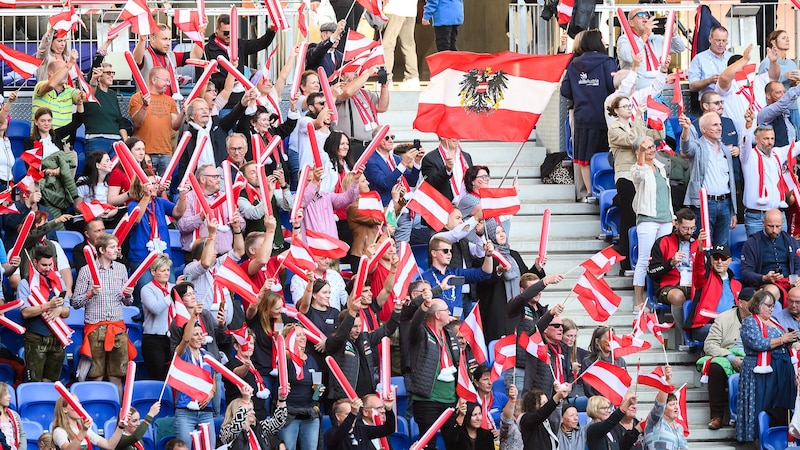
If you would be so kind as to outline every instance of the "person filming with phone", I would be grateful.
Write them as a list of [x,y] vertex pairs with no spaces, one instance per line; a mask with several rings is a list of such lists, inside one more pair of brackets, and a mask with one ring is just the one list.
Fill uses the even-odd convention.
[[766,284],[774,284],[786,291],[797,284],[800,271],[800,256],[798,256],[798,242],[789,234],[782,230],[784,223],[784,217],[779,209],[770,209],[765,214],[763,220],[763,230],[755,233],[748,237],[742,248],[741,265],[742,281],[744,285],[759,288]]

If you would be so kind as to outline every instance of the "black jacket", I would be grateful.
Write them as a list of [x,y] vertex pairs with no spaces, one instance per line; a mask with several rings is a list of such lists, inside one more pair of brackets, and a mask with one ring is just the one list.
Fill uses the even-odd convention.
[[[408,392],[427,398],[431,396],[440,360],[440,347],[435,336],[425,324],[426,311],[419,308],[415,313],[410,325],[410,339],[411,359],[414,363],[411,369],[410,384],[406,386]],[[460,349],[454,333],[445,327],[444,332],[449,342],[453,365],[456,369],[459,363]]]
[[324,439],[325,445],[328,450],[373,450],[372,439],[383,437],[387,437],[395,432],[395,413],[391,410],[386,410],[386,423],[380,426],[368,425],[364,423],[361,417],[350,413],[341,424],[334,426],[325,432]]
[[[223,117],[216,115],[210,117],[211,123],[210,139],[214,152],[215,166],[219,166],[228,156],[226,145],[226,139],[230,130],[234,129],[236,123],[242,116],[246,108],[239,101],[231,112]],[[178,171],[178,180],[182,179],[184,175],[197,143],[197,139],[198,131],[193,127],[189,125],[188,130],[192,135],[186,149],[181,156]]]
[[[452,201],[454,197],[451,187],[450,179],[452,175],[448,175],[446,167],[439,151],[435,150],[427,153],[422,161],[421,171],[423,176],[435,189],[443,194],[447,198]],[[465,159],[469,168],[474,164],[469,153],[463,151],[461,152]],[[458,160],[456,164],[460,163]]]

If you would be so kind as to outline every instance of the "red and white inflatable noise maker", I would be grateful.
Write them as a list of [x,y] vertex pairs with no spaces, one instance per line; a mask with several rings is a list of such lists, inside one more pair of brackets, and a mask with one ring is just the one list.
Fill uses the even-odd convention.
[[189,179],[190,176],[192,176],[197,167],[200,157],[208,139],[208,136],[203,136],[201,140],[197,143],[193,152],[185,173],[183,179],[180,181],[179,186],[180,187],[184,186]]
[[327,75],[323,67],[318,67],[318,74],[322,91],[325,97],[326,105],[329,105],[330,117],[331,122],[338,122],[338,113],[335,107],[335,100],[332,94],[331,88],[329,83],[325,81],[327,79]]
[[245,87],[246,90],[252,89],[254,87],[251,81],[246,77],[227,59],[221,55],[217,57],[217,62],[230,74]]
[[155,251],[151,251],[143,261],[131,275],[122,288],[123,290],[127,288],[133,288],[139,280],[145,273],[150,267],[155,260],[162,253]]
[[451,406],[450,408],[445,409],[424,435],[416,443],[411,446],[409,450],[420,450],[426,447],[431,440],[455,411]]
[[240,389],[242,389],[249,385],[244,380],[218,361],[209,355],[205,355],[204,358],[205,362],[210,365],[213,369],[217,371],[224,377]]
[[259,193],[264,210],[266,215],[272,216],[273,214],[271,201],[271,197],[269,193],[268,180],[265,170],[264,166],[258,165]]
[[306,337],[309,342],[315,345],[322,342],[322,333],[316,325],[304,314],[298,313],[295,318],[304,326],[306,333]]
[[207,201],[204,195],[200,185],[197,179],[193,174],[189,174],[189,179],[190,183],[202,210],[207,220],[213,217],[212,210]]
[[142,97],[150,93],[149,92],[148,86],[141,73],[141,72],[130,51],[125,51],[124,54],[125,59],[131,71],[133,77],[136,84],[139,87]]
[[503,255],[500,252],[496,247],[492,253],[492,257],[497,261],[500,266],[507,270],[512,268],[512,265],[510,261]]
[[202,441],[201,432],[200,430],[196,430],[191,432],[190,433],[190,434],[194,450],[208,450],[203,447]]
[[94,251],[91,246],[88,245],[84,247],[83,251],[87,266],[89,270],[92,280],[93,286],[97,286],[101,285],[100,278]]
[[18,234],[17,240],[12,248],[9,252],[7,256],[8,260],[10,260],[16,256],[19,256],[25,241],[27,238],[29,233],[32,228],[35,216],[35,214],[32,210],[25,218]]
[[378,146],[383,140],[389,131],[389,125],[383,125],[379,130],[365,150],[361,157],[356,162],[353,167],[353,172],[359,172],[363,170],[367,162],[371,156],[376,150]]
[[289,391],[288,371],[287,362],[286,343],[284,337],[279,333],[275,338],[277,356],[279,383],[279,397],[284,398],[288,395]]
[[201,76],[197,81],[194,87],[184,101],[184,105],[190,104],[194,99],[198,98],[200,93],[206,86],[212,74],[217,71],[217,67],[218,63],[216,60],[212,60],[205,65],[205,69]]
[[540,266],[544,266],[544,260],[546,259],[547,251],[547,245],[549,237],[549,229],[551,217],[551,212],[549,208],[544,210],[542,222],[542,226],[539,245],[539,253],[537,257],[537,261],[539,262]]
[[[65,347],[72,343],[71,336],[75,331],[69,328],[60,316],[52,320],[46,320],[45,322],[61,344]],[[35,306],[42,306],[47,302],[37,290],[33,290],[27,300]]]
[[708,196],[707,189],[703,187],[699,191],[700,210],[701,216],[701,221],[702,229],[706,232],[706,237],[702,244],[704,249],[708,249],[712,248],[710,222],[709,217],[708,200]]
[[25,333],[26,329],[22,326],[13,321],[4,315],[5,313],[14,309],[20,308],[24,302],[20,299],[15,300],[15,301],[0,305],[0,324],[11,330],[17,334],[21,335]]
[[203,423],[198,425],[200,433],[202,444],[206,450],[214,450],[214,446],[212,446],[211,441],[210,427],[209,423]]
[[233,176],[230,162],[228,160],[224,160],[221,165],[223,172],[223,179],[225,190],[225,202],[229,217],[232,216],[236,208],[236,200],[233,194]]
[[127,425],[129,413],[131,407],[132,401],[133,390],[136,372],[136,363],[133,361],[129,361],[127,367],[126,384],[125,382],[122,402],[119,416],[121,421]]
[[179,161],[192,137],[191,132],[185,131],[182,136],[174,153],[169,163],[159,184],[161,187],[165,187],[167,182],[171,179],[173,172],[177,168]]
[[[299,51],[296,61],[294,70],[292,87],[290,93],[290,98],[297,98],[299,93],[301,77],[305,67],[305,63],[308,46],[308,42],[302,42]],[[335,106],[329,106],[329,108],[334,108]],[[320,82],[324,82],[321,79]]]
[[334,358],[328,355],[325,359],[331,370],[331,372],[342,387],[346,394],[349,400],[352,401],[359,398],[356,392],[342,371],[340,367]]
[[310,166],[306,165],[300,170],[298,181],[298,188],[295,197],[296,201],[294,201],[290,214],[290,219],[293,221],[298,219],[299,210],[301,207],[306,188],[308,184],[308,178],[310,170]]
[[381,339],[379,346],[380,355],[380,373],[381,391],[380,393],[383,400],[388,400],[392,392],[391,377],[391,352],[390,348],[391,340],[387,335]]
[[76,413],[80,416],[81,420],[85,422],[91,418],[91,417],[88,413],[79,402],[73,396],[68,390],[60,381],[55,381],[54,386],[55,390],[62,396],[69,406],[71,406]]

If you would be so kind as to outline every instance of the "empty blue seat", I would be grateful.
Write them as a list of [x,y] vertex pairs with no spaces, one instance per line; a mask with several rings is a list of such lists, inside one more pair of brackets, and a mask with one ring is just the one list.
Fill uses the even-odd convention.
[[428,260],[428,245],[424,244],[417,244],[411,246],[412,252],[421,273],[428,269],[429,265]]
[[67,256],[67,258],[72,265],[73,262],[72,251],[74,247],[84,241],[84,236],[80,233],[75,231],[61,230],[57,230],[56,233],[57,239]]
[[21,424],[26,436],[27,444],[29,449],[34,449],[38,448],[38,439],[40,435],[44,432],[43,426],[37,422],[29,420],[24,418],[21,420]]
[[578,415],[579,423],[582,427],[586,425],[587,424],[589,420],[588,416],[586,412],[578,412]]
[[180,231],[176,229],[169,229],[170,248],[169,250],[170,258],[172,261],[172,270],[175,275],[182,274],[185,266],[185,261],[184,252],[181,246],[180,239]]
[[[12,353],[17,354],[20,348],[22,348],[24,343],[24,337],[3,326],[0,326],[0,339],[5,347],[9,349]],[[6,312],[5,315],[8,319],[18,324],[22,324],[22,319],[20,309],[18,308]]]
[[397,431],[389,436],[389,441],[393,449],[405,449],[409,448],[411,441],[408,422],[404,416],[398,416],[397,419]]
[[398,416],[405,416],[408,395],[405,386],[404,381],[404,377],[400,376],[391,377],[392,386],[396,386],[395,401],[395,409]]
[[15,383],[15,376],[13,368],[7,364],[0,364],[0,381],[8,384],[10,388]]
[[31,126],[29,121],[19,120],[11,120],[7,129],[6,134],[11,142],[12,150],[15,158],[19,158],[24,151],[24,140],[31,136]]
[[14,163],[12,167],[12,171],[14,179],[17,182],[21,181],[25,177],[27,173],[28,168],[26,166],[25,162],[21,159],[17,159]]
[[609,163],[608,158],[609,152],[600,152],[593,155],[590,161],[591,183],[592,181],[591,192],[596,198],[602,190],[615,188],[614,175],[614,170]]
[[618,235],[619,225],[619,214],[615,211],[619,208],[613,205],[614,198],[616,197],[617,191],[616,189],[607,189],[600,192],[598,198],[600,213],[600,219],[601,231],[608,237]]
[[742,248],[744,243],[747,239],[747,236],[744,224],[737,224],[730,232],[729,241],[730,245],[731,255],[734,260],[737,260],[741,258]]
[[53,415],[56,401],[59,395],[54,388],[54,383],[44,382],[30,382],[19,385],[17,389],[17,397],[20,416],[40,424],[43,429],[49,429],[49,426],[53,419]]
[[735,422],[737,419],[737,401],[739,378],[739,373],[735,373],[728,377],[728,389],[729,409],[731,420]]
[[85,381],[72,384],[70,391],[77,396],[79,400],[88,413],[92,416],[94,422],[99,424],[104,423],[108,418],[117,416],[120,410],[119,393],[117,386],[111,382],[99,381]]
[[784,450],[788,448],[788,426],[777,426],[769,428],[763,433],[760,441],[762,450]]
[[15,388],[11,385],[9,385],[8,388],[9,393],[10,397],[10,402],[9,406],[12,410],[17,411],[17,399],[16,392]]

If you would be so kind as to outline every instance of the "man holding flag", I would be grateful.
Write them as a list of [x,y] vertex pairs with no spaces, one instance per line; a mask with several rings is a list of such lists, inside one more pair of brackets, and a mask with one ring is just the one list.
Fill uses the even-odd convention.
[[[663,45],[670,45],[669,53],[682,53],[685,49],[685,45],[678,32],[676,26],[668,44],[663,36],[653,33],[656,23],[656,17],[640,8],[635,8],[626,14],[638,50],[644,53],[644,63],[638,67],[636,89],[641,89],[650,85],[654,80],[660,68],[664,64],[668,65],[670,61],[660,61]],[[621,34],[617,42],[617,53],[621,70],[631,69],[633,62],[634,53],[631,47],[630,38],[627,34]]]

